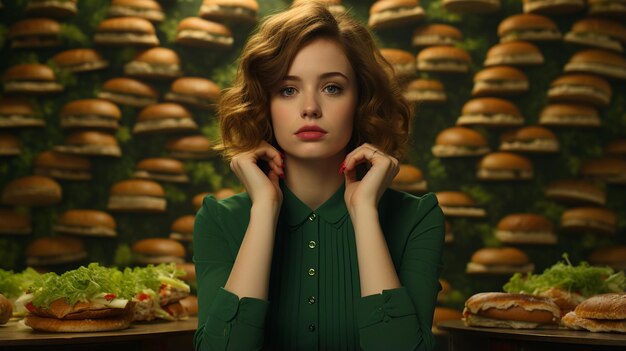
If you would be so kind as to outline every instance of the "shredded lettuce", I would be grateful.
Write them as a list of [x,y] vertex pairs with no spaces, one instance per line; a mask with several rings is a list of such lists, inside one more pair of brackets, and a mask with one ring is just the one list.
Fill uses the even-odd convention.
[[185,284],[179,277],[186,273],[182,270],[177,268],[173,262],[169,264],[149,265],[145,267],[126,268],[124,271],[124,278],[127,282],[127,286],[133,290],[132,296],[147,289],[158,292],[162,283],[174,283],[174,285]]
[[0,269],[0,293],[9,299],[14,299],[18,297],[29,289],[35,279],[41,275],[32,268],[28,268],[20,273],[15,273],[12,271],[8,271]]
[[613,292],[624,292],[626,289],[626,278],[623,271],[615,272],[613,268],[609,267],[590,266],[587,262],[582,262],[577,266],[573,266],[569,260],[567,254],[563,255],[565,262],[558,262],[553,266],[548,268],[541,274],[527,274],[515,273],[503,287],[504,292],[517,293],[539,294],[551,288],[560,288],[567,291],[580,294],[584,297]]

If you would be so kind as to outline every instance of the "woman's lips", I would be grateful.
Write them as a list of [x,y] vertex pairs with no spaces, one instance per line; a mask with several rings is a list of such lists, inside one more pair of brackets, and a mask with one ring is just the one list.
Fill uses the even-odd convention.
[[328,132],[323,129],[317,126],[305,126],[301,128],[294,134],[301,140],[309,141],[318,140],[324,137],[326,133]]

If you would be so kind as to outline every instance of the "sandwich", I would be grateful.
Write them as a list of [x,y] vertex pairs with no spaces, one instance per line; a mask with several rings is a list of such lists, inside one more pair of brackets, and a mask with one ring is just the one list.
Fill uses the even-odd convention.
[[144,18],[136,17],[117,17],[105,19],[98,25],[94,38],[94,43],[98,45],[115,46],[158,46],[160,42],[156,34],[155,29],[152,23]]
[[179,302],[183,307],[186,312],[189,316],[197,316],[198,314],[198,301],[197,296],[191,295],[188,296],[180,300]]
[[502,42],[491,47],[487,52],[484,62],[484,66],[505,65],[519,66],[536,65],[540,65],[544,63],[544,59],[543,55],[537,46],[529,42],[523,41],[513,41],[509,42]]
[[60,125],[62,129],[80,129],[84,128],[103,129],[114,131],[118,130],[122,114],[118,106],[108,100],[100,99],[81,99],[71,101],[65,104],[59,113],[60,121]]
[[53,229],[56,233],[75,235],[101,237],[114,237],[118,235],[116,231],[117,225],[115,219],[110,215],[104,211],[83,209],[71,209],[62,213]]
[[[626,271],[626,245],[620,245],[610,244],[612,245],[598,247],[593,250],[588,257],[589,262],[597,266],[607,266],[612,268],[618,272],[622,271]],[[619,279],[612,279],[609,281],[620,281],[621,283],[616,285],[619,290],[608,290],[604,292],[611,292],[626,291],[626,288],[622,285],[624,281],[623,276]]]
[[192,205],[194,209],[195,213],[196,212],[202,207],[202,204],[205,198],[212,194],[209,192],[202,192],[193,196],[192,201]]
[[169,238],[172,239],[187,242],[191,242],[193,239],[193,232],[195,219],[195,215],[184,215],[184,216],[177,218],[171,225]]
[[[19,212],[15,209],[7,208],[0,208],[0,235],[29,235],[32,231],[31,223],[29,215],[25,213]],[[1,289],[0,293],[5,293]]]
[[583,161],[580,167],[580,174],[584,177],[591,178],[605,182],[609,184],[626,184],[626,161],[624,158],[609,156],[604,156],[596,158],[583,160]]
[[500,0],[443,0],[442,4],[445,9],[450,12],[457,13],[482,14],[496,12],[501,8],[501,4]]
[[447,45],[454,46],[458,44],[463,40],[463,36],[460,30],[453,26],[445,24],[427,24],[417,27],[414,31],[412,37],[412,46],[416,47],[439,46],[443,46]]
[[25,64],[20,64],[9,67],[5,72],[3,76],[4,93],[29,94],[48,94],[62,92],[63,86],[57,82],[55,73],[50,67],[40,64],[33,64],[27,63]]
[[547,199],[553,200],[562,203],[569,204],[604,206],[606,205],[606,195],[604,190],[593,182],[589,180],[577,179],[563,179],[554,181],[548,184],[545,189],[545,195]]
[[560,226],[563,231],[578,233],[589,233],[607,236],[613,236],[617,230],[617,216],[612,210],[600,207],[577,207],[573,208],[569,208],[562,212],[560,222]]
[[61,31],[61,26],[58,21],[48,18],[30,18],[20,20],[11,25],[8,32],[7,37],[11,42],[11,48],[16,49],[30,49],[55,47],[61,45],[60,35]]
[[102,57],[97,51],[87,48],[80,48],[78,49],[71,49],[63,51],[55,55],[52,59],[57,68],[64,71],[76,73],[83,72],[100,70],[109,66],[109,62]]
[[470,262],[467,263],[466,272],[470,274],[508,275],[516,273],[528,273],[534,271],[534,265],[523,251],[513,247],[487,247],[475,251],[471,257]]
[[599,107],[605,107],[609,105],[612,95],[611,85],[606,80],[599,76],[590,74],[567,74],[555,79],[550,85],[548,92],[549,101],[556,102],[584,103]]
[[377,29],[389,28],[407,25],[421,21],[425,17],[425,13],[418,0],[378,0],[370,7],[368,23],[370,28]]
[[427,184],[420,169],[412,165],[408,164],[400,164],[398,172],[392,181],[390,187],[396,190],[408,192],[414,194],[421,194],[427,192]]
[[167,141],[165,148],[169,156],[177,159],[188,160],[206,159],[214,157],[218,154],[208,139],[202,135],[192,135],[190,136],[183,136],[174,138]]
[[626,79],[626,58],[619,54],[610,51],[598,49],[589,49],[587,50],[580,51],[571,56],[564,68],[564,72],[575,72],[595,74],[612,79]]
[[31,286],[34,280],[38,278],[40,274],[34,269],[29,267],[20,272],[14,272],[11,270],[0,269],[0,293],[5,297],[9,304],[3,303],[3,309],[8,310],[10,305],[13,314],[8,317],[20,318],[24,317],[27,311],[21,306],[16,306],[16,300],[22,295],[26,293]]
[[136,17],[144,19],[154,23],[160,23],[166,18],[160,4],[156,1],[150,0],[113,0],[108,10],[108,17]]
[[0,128],[36,127],[44,127],[46,124],[44,119],[38,117],[29,101],[25,99],[16,97],[14,98],[5,97],[0,99]]
[[38,16],[55,18],[60,19],[65,19],[76,15],[77,11],[77,4],[78,0],[28,0],[26,5],[25,12],[29,17],[38,17]]
[[[318,0],[317,2],[321,3],[321,4],[325,5],[329,12],[330,12],[334,15],[340,15],[346,12],[346,11],[345,7],[341,4],[343,2],[340,0]],[[297,6],[301,4],[306,3],[311,0],[293,0],[292,5],[293,6]]]
[[603,148],[603,154],[607,156],[626,156],[626,139],[624,138],[617,138],[619,139],[614,139],[605,144]]
[[387,48],[381,48],[380,52],[387,62],[392,66],[394,74],[393,76],[400,80],[401,80],[415,76],[415,56],[410,52],[403,50],[399,49]]
[[568,103],[554,103],[546,106],[540,111],[539,124],[543,126],[554,127],[598,127],[602,124],[597,109],[588,105]]
[[486,97],[475,98],[468,101],[463,105],[461,114],[458,118],[456,124],[460,126],[481,125],[489,127],[512,127],[524,124],[524,118],[518,108],[512,103],[506,100],[500,98]]
[[180,59],[177,53],[173,50],[161,47],[154,47],[146,50],[138,54],[128,63],[124,67],[124,74],[132,77],[148,79],[174,79],[182,75]]
[[87,131],[80,131],[74,132],[66,137],[63,144],[53,147],[54,151],[75,155],[96,156],[121,157],[121,149],[115,136],[107,133],[89,130]]
[[160,213],[165,212],[167,203],[164,190],[159,183],[149,180],[137,179],[121,180],[111,187],[109,199],[107,207],[109,211],[123,212]]
[[435,140],[435,144],[431,149],[435,157],[470,157],[483,155],[489,152],[488,144],[486,138],[478,132],[472,129],[464,127],[450,127],[439,132]]
[[143,107],[157,103],[159,92],[153,87],[136,79],[121,77],[107,80],[103,85],[100,92],[98,94],[98,98],[108,100],[118,104],[134,107]]
[[153,157],[151,158],[146,158],[139,161],[136,166],[136,170],[133,175],[134,178],[176,183],[189,183],[189,178],[185,172],[184,166],[182,162],[176,159],[163,157]]
[[569,14],[581,11],[585,6],[585,2],[582,0],[523,0],[523,11],[526,13],[537,13],[554,15],[559,14]]
[[472,96],[478,97],[483,96],[502,96],[515,95],[529,91],[529,81],[526,75],[519,69],[509,66],[493,66],[482,69],[475,74],[473,79],[474,85],[472,91]]
[[45,176],[35,175],[30,175],[11,180],[5,185],[2,194],[2,203],[10,205],[22,206],[48,206],[59,203],[62,198],[62,187],[53,179]]
[[4,295],[0,293],[0,325],[6,324],[9,320],[11,317],[13,313],[13,307],[11,303]]
[[514,213],[506,216],[499,220],[495,232],[495,237],[501,242],[507,244],[541,244],[548,245],[557,243],[557,236],[554,231],[554,227],[550,221],[544,216],[530,213]]
[[522,329],[557,328],[560,321],[560,309],[553,301],[547,298],[525,294],[508,293],[500,292],[484,292],[472,295],[465,303],[465,307],[463,313],[464,321],[467,326]]
[[525,13],[512,15],[502,20],[498,26],[498,35],[500,38],[500,42],[521,41],[528,41],[532,42],[537,41],[556,41],[561,39],[562,35],[559,29],[554,21],[548,17],[536,14]]
[[210,21],[197,17],[189,17],[180,21],[177,28],[176,43],[184,46],[218,48],[224,49],[231,48],[234,42],[233,34],[229,28],[224,25],[217,22]]
[[564,316],[562,320],[563,325],[571,329],[580,330],[586,330],[594,332],[611,332],[626,333],[626,293],[622,292],[620,293],[612,293],[593,296],[580,303],[575,310]]
[[147,106],[141,110],[137,117],[137,119],[132,131],[135,134],[164,133],[189,132],[197,131],[198,127],[190,111],[181,105],[174,103],[160,103]]
[[220,22],[227,21],[252,24],[256,23],[259,9],[259,6],[256,0],[203,0],[199,13],[200,17],[208,20]]
[[80,156],[60,153],[55,151],[48,150],[42,152],[37,155],[34,161],[34,173],[38,175],[47,176],[55,179],[79,181],[92,179],[91,168],[91,162],[88,158]]
[[528,126],[505,132],[502,135],[499,150],[503,151],[527,153],[557,153],[560,147],[559,142],[555,134],[548,129],[540,126]]
[[19,138],[13,135],[4,133],[0,133],[0,156],[16,156],[21,154],[21,142]]
[[220,87],[212,81],[208,79],[199,77],[181,77],[172,82],[169,92],[167,92],[164,98],[167,101],[172,102],[176,102],[181,104],[204,109],[213,109],[220,95]]
[[83,242],[77,238],[62,236],[57,236],[53,237],[41,237],[29,243],[26,249],[26,262],[27,266],[35,267],[56,266],[64,264],[80,262],[87,258],[87,253],[84,248]]
[[464,73],[468,72],[471,58],[467,51],[463,49],[451,46],[430,46],[421,50],[417,56],[417,71],[443,73]]
[[134,256],[134,260],[137,264],[142,265],[166,263],[180,263],[185,262],[185,258],[186,252],[184,246],[176,240],[161,238],[147,238],[135,242],[132,246],[132,251]]
[[514,180],[528,180],[533,178],[533,167],[532,163],[527,157],[509,152],[493,152],[484,156],[478,163],[476,175],[479,180],[499,181]]
[[420,106],[426,104],[441,104],[447,100],[447,96],[443,84],[437,80],[420,78],[412,81],[406,86],[403,95],[408,101],[417,102]]
[[478,205],[474,199],[465,193],[457,191],[440,191],[435,193],[441,209],[446,217],[479,217],[481,218],[486,216],[486,211]]
[[575,22],[568,33],[564,36],[564,41],[571,43],[611,50],[621,53],[624,51],[623,44],[626,40],[626,27],[618,22],[606,19],[596,18],[584,18]]
[[591,16],[607,17],[617,19],[622,19],[626,18],[626,3],[622,0],[587,0],[588,10],[588,15]]

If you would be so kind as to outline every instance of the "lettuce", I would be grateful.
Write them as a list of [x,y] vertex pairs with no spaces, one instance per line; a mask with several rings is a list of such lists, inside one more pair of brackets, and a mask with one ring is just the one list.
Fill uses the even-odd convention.
[[160,290],[161,284],[168,283],[176,285],[185,284],[178,278],[186,273],[182,270],[177,268],[173,262],[169,264],[159,264],[158,266],[150,265],[143,267],[126,268],[124,271],[124,279],[128,287],[133,291],[132,296],[147,289],[157,292]]
[[626,278],[623,271],[615,272],[612,268],[607,266],[603,267],[591,266],[586,262],[582,262],[577,266],[573,266],[569,260],[566,254],[563,254],[565,262],[559,262],[548,268],[541,274],[527,274],[515,273],[503,287],[503,291],[517,293],[526,293],[535,295],[555,287],[571,292],[579,293],[584,297],[613,292],[624,292],[626,289]]
[[38,272],[31,268],[28,268],[20,273],[15,273],[12,271],[8,271],[0,269],[0,293],[9,299],[13,299],[18,297],[23,293],[27,291],[32,284],[34,280],[40,276]]

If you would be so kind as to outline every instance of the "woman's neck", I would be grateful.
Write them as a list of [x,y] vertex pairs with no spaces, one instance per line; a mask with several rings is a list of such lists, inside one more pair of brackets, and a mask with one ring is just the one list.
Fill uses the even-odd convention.
[[315,210],[330,198],[337,191],[344,181],[344,175],[338,173],[340,166],[346,155],[340,154],[335,157],[314,161],[316,160],[294,158],[288,156],[285,163],[285,183],[294,195],[310,208]]

